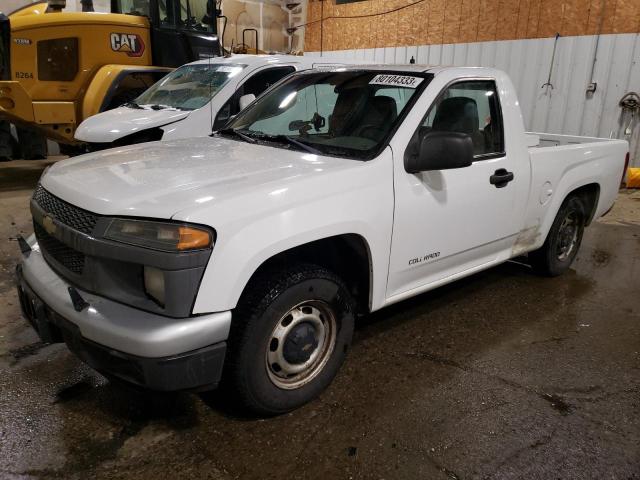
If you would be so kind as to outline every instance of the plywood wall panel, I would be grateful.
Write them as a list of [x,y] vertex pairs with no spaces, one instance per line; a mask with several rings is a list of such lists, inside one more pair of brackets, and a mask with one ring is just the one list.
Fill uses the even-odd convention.
[[640,0],[617,0],[613,28],[616,33],[622,33],[640,29]]
[[479,19],[477,41],[482,41],[495,40],[497,28],[498,10],[499,3],[494,0],[482,0],[481,5],[481,10],[479,15]]
[[591,14],[590,9],[590,4],[589,0],[565,0],[565,9],[563,17],[563,24],[561,28],[561,31],[564,36],[574,36],[584,35],[587,31]]
[[555,0],[542,0],[541,3],[539,24],[538,27],[538,37],[550,37],[555,36],[556,33],[560,33],[562,29],[562,20],[566,3],[560,2],[560,3]]
[[[436,44],[552,37],[558,32],[562,36],[576,36],[603,33],[634,33],[640,31],[640,0],[426,0],[411,6],[417,0],[367,0],[350,4],[336,5],[334,0],[309,0],[308,21],[320,20],[321,6],[324,2],[323,50],[338,50]],[[317,51],[320,46],[320,23],[305,28],[306,51]],[[390,12],[383,15],[360,18],[350,18],[385,12]],[[389,11],[399,7],[406,7],[394,12]]]
[[602,33],[616,33],[615,20],[618,0],[605,0],[604,5],[604,11],[602,14]]
[[463,0],[450,0],[445,4],[444,13],[443,43],[456,43],[461,42],[460,37],[460,25],[462,14],[462,8]]
[[508,40],[517,38],[518,15],[519,1],[509,0],[500,0],[498,5],[496,37],[497,40]]
[[542,0],[531,0],[530,4],[528,20],[527,31],[527,38],[534,38],[538,37],[538,29],[542,4]]
[[527,38],[527,32],[529,16],[531,4],[530,0],[519,0],[515,39],[516,38],[520,39],[523,38]]
[[427,37],[427,44],[438,44],[443,43],[444,20],[445,6],[445,0],[429,0],[429,11]]

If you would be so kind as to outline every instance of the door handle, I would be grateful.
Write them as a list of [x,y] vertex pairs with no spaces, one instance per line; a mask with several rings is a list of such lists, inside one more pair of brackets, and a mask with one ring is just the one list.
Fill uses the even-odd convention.
[[502,168],[495,171],[493,175],[490,176],[490,183],[497,188],[502,188],[506,186],[510,182],[515,178],[513,172],[510,172],[503,168]]

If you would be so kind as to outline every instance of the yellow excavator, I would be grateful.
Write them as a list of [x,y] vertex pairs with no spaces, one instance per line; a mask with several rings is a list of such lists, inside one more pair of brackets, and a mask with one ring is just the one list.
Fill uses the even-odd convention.
[[[220,14],[216,0],[111,0],[111,13],[93,12],[92,0],[82,0],[82,12],[64,12],[66,0],[50,0],[46,2],[35,2],[7,15],[0,14],[0,159],[42,157],[45,152],[45,137],[72,148],[76,143],[73,136],[77,125],[87,117],[123,104],[136,97],[172,69],[185,63],[221,54],[217,31],[217,19]],[[10,123],[14,125],[17,138],[12,136]]]

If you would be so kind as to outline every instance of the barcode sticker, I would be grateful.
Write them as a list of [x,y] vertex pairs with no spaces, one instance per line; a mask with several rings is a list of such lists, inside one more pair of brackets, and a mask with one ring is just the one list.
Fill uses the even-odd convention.
[[394,86],[410,88],[416,88],[423,80],[424,78],[404,75],[378,74],[368,84]]

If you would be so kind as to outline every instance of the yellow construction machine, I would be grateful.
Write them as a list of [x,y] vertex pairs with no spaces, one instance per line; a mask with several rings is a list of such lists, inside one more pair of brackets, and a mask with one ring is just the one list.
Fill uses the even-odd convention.
[[[217,35],[216,20],[220,13],[214,0],[111,0],[111,13],[93,12],[92,0],[82,0],[83,12],[64,12],[65,0],[51,0],[33,3],[8,15],[0,14],[0,122],[0,157],[36,158],[43,154],[43,137],[49,138],[63,145],[75,146],[74,133],[77,125],[87,117],[130,101],[173,68],[188,62],[220,54],[220,43]],[[19,138],[12,143],[8,122],[14,124]],[[16,147],[23,151],[16,153]]]

